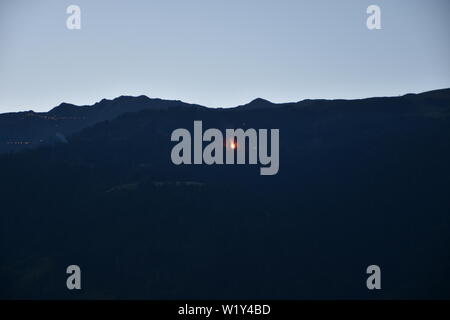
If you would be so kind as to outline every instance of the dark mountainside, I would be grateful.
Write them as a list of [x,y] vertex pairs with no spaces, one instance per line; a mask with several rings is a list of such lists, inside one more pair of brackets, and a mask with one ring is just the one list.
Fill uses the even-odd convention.
[[[154,107],[109,118],[67,136],[67,143],[54,143],[34,150],[0,155],[1,199],[0,298],[63,298],[71,299],[114,298],[185,299],[208,298],[260,299],[341,298],[450,298],[450,89],[398,97],[351,100],[306,100],[298,103],[276,104],[258,99],[248,105],[230,109],[211,109],[179,103],[168,108]],[[203,128],[280,128],[280,170],[276,176],[259,176],[259,165],[176,166],[171,163],[170,151],[175,143],[170,141],[170,133],[177,128],[192,129],[194,120],[203,120]],[[79,264],[82,270],[83,291],[67,291],[65,268],[71,264]],[[372,264],[380,265],[382,272],[382,290],[370,291],[366,288],[366,267]],[[73,114],[80,112],[77,107],[71,107]]]
[[91,106],[76,106],[72,104],[63,103],[48,112],[38,112],[28,111],[24,112],[0,114],[0,153],[13,152],[38,147],[56,142],[65,141],[65,137],[101,121],[110,120],[125,113],[149,109],[152,110],[166,110],[173,107],[200,107],[202,106],[188,104],[180,101],[153,99],[143,96],[134,97],[128,96],[122,96],[111,100],[104,99],[97,103]]

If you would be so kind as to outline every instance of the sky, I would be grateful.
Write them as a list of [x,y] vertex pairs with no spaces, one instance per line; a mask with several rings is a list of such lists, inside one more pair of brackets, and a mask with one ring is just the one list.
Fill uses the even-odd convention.
[[[104,98],[110,99],[122,95],[145,95],[155,98],[172,99],[214,107],[229,107],[244,104],[258,97],[275,102],[291,102],[306,99],[360,98],[376,96],[393,96],[450,87],[450,0],[270,0],[130,0],[124,1],[102,0],[0,0],[0,113],[25,110],[46,111],[63,102],[84,105],[92,104]],[[366,25],[368,5],[377,4],[381,10],[381,30],[369,30]],[[81,30],[68,30],[66,8],[73,4],[81,8]]]

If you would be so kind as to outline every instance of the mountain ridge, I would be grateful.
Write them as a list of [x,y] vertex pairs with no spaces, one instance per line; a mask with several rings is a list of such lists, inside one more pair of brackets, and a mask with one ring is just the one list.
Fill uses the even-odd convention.
[[446,99],[450,94],[450,88],[446,88],[394,97],[375,97],[349,100],[341,99],[326,100],[322,99],[307,99],[296,102],[276,103],[261,98],[257,98],[244,105],[228,108],[209,108],[201,105],[188,103],[178,100],[167,100],[156,98],[150,98],[144,95],[134,96],[123,95],[112,99],[103,99],[91,105],[84,105],[80,106],[64,102],[46,112],[25,111],[0,114],[0,153],[14,152],[29,148],[33,148],[59,141],[61,136],[71,135],[97,123],[114,119],[124,114],[138,112],[144,110],[161,110],[193,108],[197,109],[246,111],[259,110],[267,110],[285,108],[301,108],[310,106],[339,105],[350,103],[370,104],[377,101],[385,101],[390,102],[400,99],[407,101],[414,101],[418,103],[429,100],[446,103]]
[[[328,99],[312,99],[308,98],[296,101],[276,103],[266,99],[258,97],[244,104],[225,108],[228,109],[242,107],[260,103],[276,105],[289,105],[309,101],[352,101],[372,99],[395,98],[421,96],[427,96],[445,93],[450,93],[450,88],[442,88],[440,89],[436,89],[415,93],[408,93],[396,96],[373,96],[362,98],[348,99],[344,98]],[[128,95],[121,95],[111,99],[104,98],[90,105],[78,105],[67,102],[63,102],[47,111],[42,111],[38,112],[31,109],[27,110],[8,112],[0,113],[0,117],[7,114],[12,114],[28,112],[39,114],[48,113],[60,108],[61,107],[71,107],[84,108],[98,106],[104,103],[109,103],[122,100],[126,98],[131,99],[140,99],[154,101],[162,101],[182,103],[194,106],[199,106],[214,109],[224,109],[222,108],[209,107],[194,103],[190,103],[179,100],[156,98],[151,98],[146,95],[140,95],[136,96]]]

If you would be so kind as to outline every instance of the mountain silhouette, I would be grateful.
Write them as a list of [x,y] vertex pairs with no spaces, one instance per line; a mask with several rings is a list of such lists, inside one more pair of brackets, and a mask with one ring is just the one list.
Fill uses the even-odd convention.
[[[38,134],[59,132],[68,141],[50,143],[34,149],[0,155],[1,232],[0,297],[28,299],[74,298],[60,280],[68,264],[80,264],[87,283],[77,298],[176,299],[307,299],[450,298],[450,259],[448,248],[450,241],[450,88],[420,94],[352,100],[305,100],[295,103],[276,104],[260,99],[236,108],[217,109],[143,97],[122,97],[85,107],[62,104],[44,115],[50,117],[87,117],[84,126],[69,126],[70,121],[41,119],[46,125],[55,121],[58,126],[49,125]],[[195,120],[202,120],[203,128],[280,129],[280,171],[274,176],[259,176],[259,165],[174,165],[169,157],[172,148],[171,133],[178,128],[192,129]],[[382,272],[382,290],[375,292],[366,289],[366,267],[373,264],[380,265]],[[27,113],[1,115],[2,121],[11,116],[9,134],[34,134],[20,123]]]
[[[35,112],[31,111],[0,114],[0,153],[20,151],[20,150],[34,148],[60,141],[58,137],[70,135],[95,124],[104,121],[113,119],[123,114],[143,110],[168,110],[172,108],[206,108],[199,105],[186,103],[176,100],[152,99],[142,95],[137,97],[129,96],[121,96],[111,100],[104,99],[91,106],[78,106],[71,104],[63,103],[47,112]],[[277,104],[261,98],[257,98],[247,104],[239,106],[233,109],[243,110],[290,107],[302,107],[312,105],[338,105],[347,100],[305,100],[295,103],[287,103]],[[374,100],[380,101],[402,99],[416,103],[424,103],[431,99],[433,104],[441,101],[445,104],[449,89],[443,89],[417,94],[409,94],[402,97],[390,98],[376,98],[356,100],[362,105],[369,103]]]
[[0,153],[18,151],[28,148],[34,148],[58,141],[57,134],[68,135],[79,131],[89,126],[102,121],[113,119],[122,114],[132,112],[148,109],[157,110],[167,110],[171,108],[194,107],[202,107],[178,101],[172,100],[152,99],[145,96],[131,97],[133,96],[121,96],[111,100],[104,99],[97,103],[91,106],[78,106],[66,103],[62,103],[48,112],[35,112],[31,111],[23,112],[0,114]]
[[241,106],[238,106],[237,108],[254,109],[269,108],[278,106],[277,105],[267,100],[260,98],[256,98],[249,103]]

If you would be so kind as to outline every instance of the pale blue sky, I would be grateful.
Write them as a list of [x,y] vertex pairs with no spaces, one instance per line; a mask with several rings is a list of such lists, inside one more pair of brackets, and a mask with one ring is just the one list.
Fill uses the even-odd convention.
[[[243,105],[258,96],[276,102],[297,101],[308,98],[359,98],[371,96],[386,96],[450,87],[450,0],[270,0],[148,0],[144,1],[80,0],[0,0],[0,112],[24,110],[46,111],[64,101],[76,104],[91,104],[104,98],[113,98],[120,95],[138,95],[181,100],[213,107]],[[369,31],[366,27],[366,8],[371,4],[380,5],[382,15],[382,30]],[[71,3],[81,6],[81,30],[67,30],[66,25],[66,9]]]

